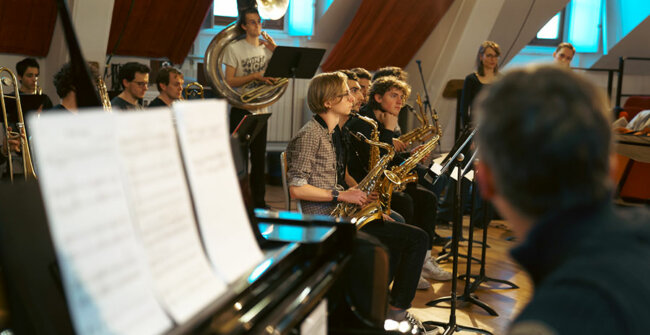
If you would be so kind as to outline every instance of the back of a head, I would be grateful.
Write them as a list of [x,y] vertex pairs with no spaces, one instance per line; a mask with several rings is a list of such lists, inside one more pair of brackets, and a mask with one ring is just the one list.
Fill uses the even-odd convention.
[[406,82],[408,80],[408,76],[407,72],[402,69],[402,68],[394,66],[389,66],[378,69],[375,73],[372,78],[372,82],[378,79],[383,77],[392,76],[397,78],[402,81]]
[[553,66],[544,66],[513,70],[482,93],[476,105],[479,128],[477,139],[483,161],[492,171],[496,185],[496,191],[504,197],[517,209],[531,218],[537,218],[551,211],[591,204],[605,199],[610,195],[611,185],[609,178],[609,155],[611,144],[611,135],[609,114],[605,95],[585,79],[564,69]]

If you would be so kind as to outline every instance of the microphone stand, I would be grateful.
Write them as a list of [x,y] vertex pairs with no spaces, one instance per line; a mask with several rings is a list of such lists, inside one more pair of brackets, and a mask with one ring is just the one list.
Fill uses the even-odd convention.
[[[432,122],[437,122],[434,118],[434,112],[436,115],[436,119],[437,117],[437,111],[434,110],[436,109],[432,109],[428,93],[428,90],[424,79],[420,60],[416,60],[418,67],[419,72],[422,83],[425,98],[424,105],[425,112],[428,108],[429,114],[432,118]],[[438,152],[441,153],[441,145],[439,141],[438,146]]]

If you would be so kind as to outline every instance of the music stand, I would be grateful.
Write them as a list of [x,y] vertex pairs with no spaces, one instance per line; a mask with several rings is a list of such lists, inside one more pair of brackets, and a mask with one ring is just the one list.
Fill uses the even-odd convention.
[[266,69],[264,77],[287,78],[291,78],[292,82],[291,113],[291,133],[293,136],[294,124],[294,111],[295,89],[295,78],[309,79],[313,77],[317,70],[324,54],[326,49],[293,47],[281,46],[277,46],[275,49]]
[[[455,166],[458,168],[458,181],[456,185],[457,191],[454,205],[455,219],[452,228],[452,246],[451,250],[453,259],[452,264],[452,271],[451,296],[442,298],[431,301],[426,304],[428,306],[435,306],[438,302],[450,301],[450,316],[448,322],[426,321],[422,323],[429,326],[434,325],[446,328],[443,334],[449,335],[459,331],[466,331],[492,335],[492,333],[482,329],[471,327],[458,325],[456,321],[457,288],[458,264],[458,245],[462,231],[462,209],[460,187],[460,182],[465,174],[471,167],[471,158],[467,164],[463,164],[465,157],[461,153],[471,141],[476,132],[476,128],[462,141],[456,141],[461,144],[456,147],[455,152],[449,154],[448,162],[443,168],[440,175],[442,175]],[[469,258],[467,262],[472,262]]]
[[[27,113],[35,111],[39,109],[43,104],[45,100],[46,95],[33,95],[30,94],[26,95],[20,95],[21,108],[25,121],[27,118]],[[6,96],[4,98],[5,106],[7,114],[8,123],[13,124],[18,122],[17,109],[16,99]],[[0,123],[4,123],[4,119],[0,118]]]

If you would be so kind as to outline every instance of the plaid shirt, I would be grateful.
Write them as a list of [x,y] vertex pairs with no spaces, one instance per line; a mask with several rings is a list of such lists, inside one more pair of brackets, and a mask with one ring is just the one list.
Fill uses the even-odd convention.
[[[315,116],[303,126],[289,143],[287,147],[287,161],[288,169],[287,173],[289,186],[302,186],[308,184],[320,188],[329,190],[336,189],[342,189],[337,182],[337,163],[335,150],[332,139],[332,134],[316,119],[321,117]],[[334,202],[315,202],[301,200],[303,212],[309,214],[320,214],[329,215],[336,205]]]

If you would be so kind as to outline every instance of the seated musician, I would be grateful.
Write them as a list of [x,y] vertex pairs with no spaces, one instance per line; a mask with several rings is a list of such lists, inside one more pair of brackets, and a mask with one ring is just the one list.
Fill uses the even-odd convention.
[[[413,183],[408,185],[405,191],[406,195],[394,192],[397,210],[408,216],[407,206],[410,201],[413,209],[413,219],[406,221],[424,230],[428,236],[428,249],[423,267],[422,276],[427,279],[442,280],[452,280],[452,274],[442,269],[431,256],[431,251],[434,241],[441,240],[435,231],[437,204],[437,198],[435,194],[417,184]],[[394,130],[397,124],[397,120],[404,101],[410,92],[410,87],[404,82],[392,76],[380,78],[373,82],[370,92],[370,102],[362,108],[360,114],[378,122],[379,128],[379,141],[389,144],[393,144],[395,139]],[[348,170],[352,178],[359,180],[363,179],[368,171],[367,167],[370,149],[367,144],[356,141],[350,141],[350,147],[348,157]],[[347,131],[354,133],[360,132],[370,139],[372,127],[360,119],[353,119],[346,125]],[[401,163],[404,159],[399,158],[394,160],[395,165]],[[424,280],[422,288],[427,284]]]
[[120,68],[119,75],[120,82],[123,86],[123,91],[111,100],[111,107],[123,110],[142,110],[143,106],[140,104],[139,100],[143,99],[148,88],[149,76],[150,68],[143,64],[135,62],[130,62],[125,64]]
[[[77,112],[77,105],[75,81],[70,63],[66,63],[61,68],[54,76],[53,81],[57,94],[61,100],[61,103],[52,107],[53,110],[64,110],[75,113]],[[98,77],[97,68],[89,64],[89,69],[93,78]]]
[[[301,200],[304,213],[329,215],[339,201],[361,205],[368,201],[365,193],[354,188],[345,190],[340,186],[337,176],[337,161],[332,136],[341,116],[348,115],[354,103],[354,99],[349,90],[345,75],[339,72],[320,74],[313,78],[308,88],[308,105],[315,115],[298,132],[290,141],[287,148],[288,182],[292,198]],[[426,234],[418,228],[395,222],[374,221],[365,225],[361,230],[379,239],[389,250],[393,281],[388,317],[395,320],[404,320],[407,316],[406,310],[414,297],[426,248]]]
[[596,87],[585,78],[557,66],[543,66],[512,71],[481,93],[476,104],[478,130],[476,141],[479,147],[478,179],[481,193],[491,201],[508,222],[521,243],[510,251],[513,257],[529,273],[534,285],[534,295],[512,324],[509,334],[646,334],[650,311],[648,307],[650,268],[647,264],[650,254],[650,214],[646,208],[616,208],[612,202],[614,157],[609,103],[600,88]]
[[163,67],[158,73],[156,79],[156,83],[159,94],[156,98],[149,103],[148,107],[169,106],[175,101],[181,98],[183,90],[184,78],[182,73],[176,68],[170,66],[168,67]]
[[369,71],[360,67],[349,70],[356,74],[358,78],[358,82],[360,86],[361,92],[363,94],[364,100],[361,105],[365,105],[368,101],[369,95],[369,91],[371,83],[372,76]]
[[33,95],[35,94],[43,96],[42,104],[39,110],[46,110],[52,108],[52,103],[49,97],[41,92],[38,86],[38,78],[40,74],[40,67],[37,61],[33,58],[26,58],[16,63],[16,77],[20,83],[20,87],[19,90],[21,95]]

